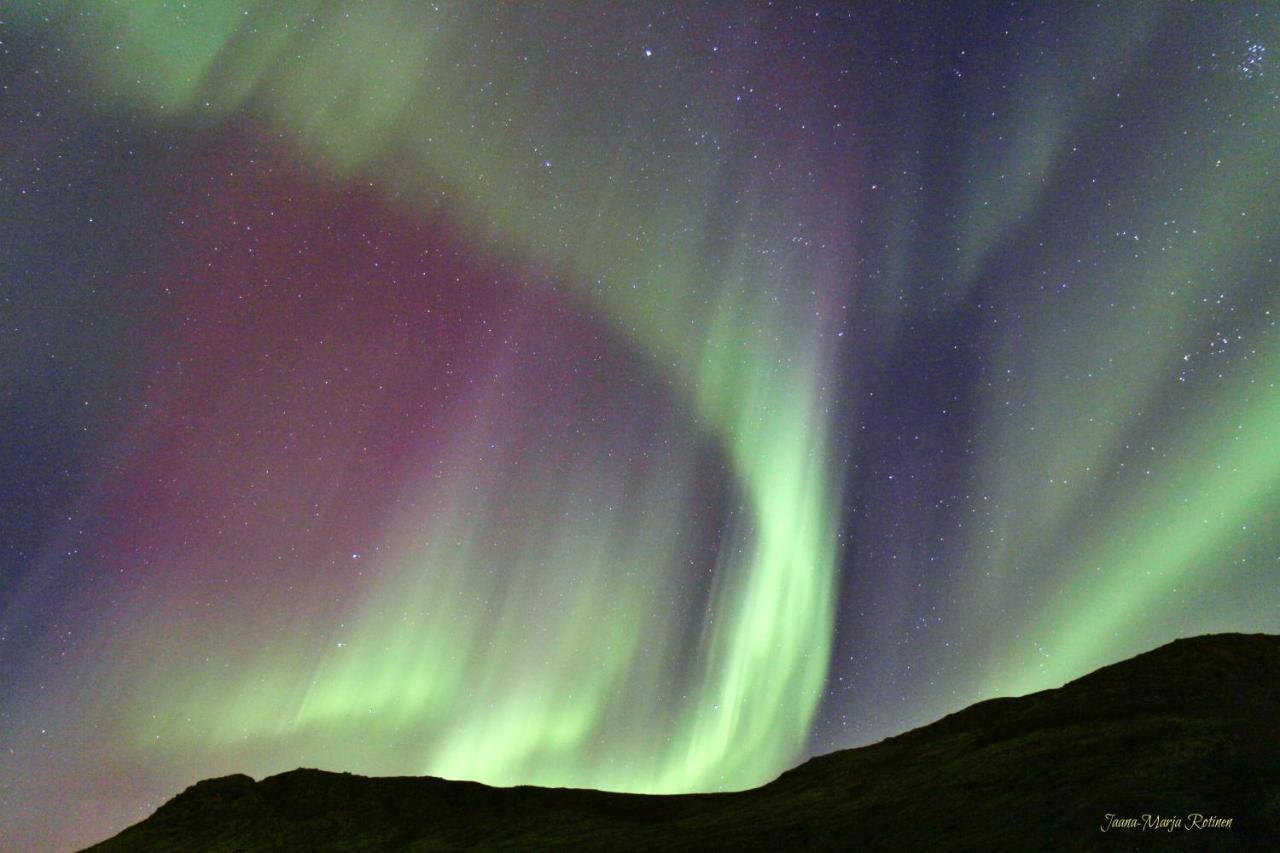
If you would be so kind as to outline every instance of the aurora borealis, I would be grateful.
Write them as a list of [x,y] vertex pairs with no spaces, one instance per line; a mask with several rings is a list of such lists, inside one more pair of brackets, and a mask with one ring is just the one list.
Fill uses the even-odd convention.
[[240,771],[257,777],[297,767],[649,792],[740,789],[763,783],[812,754],[864,744],[993,696],[1041,690],[1183,635],[1280,629],[1280,188],[1273,171],[1280,149],[1280,10],[1271,4],[1153,4],[1075,9],[1030,5],[364,2],[21,2],[0,12],[0,545],[0,848],[73,848],[120,830],[196,779]]

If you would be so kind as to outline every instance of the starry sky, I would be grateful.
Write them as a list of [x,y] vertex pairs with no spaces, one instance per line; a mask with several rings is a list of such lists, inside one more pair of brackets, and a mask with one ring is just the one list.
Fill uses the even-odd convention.
[[811,755],[873,742],[989,697],[1042,690],[1183,635],[1280,629],[1280,8],[1269,2],[1155,4],[547,2],[522,4],[319,0],[100,3],[20,0],[0,11],[0,848],[71,849],[121,830],[197,779],[240,771],[259,777],[298,767],[659,793],[756,787]]

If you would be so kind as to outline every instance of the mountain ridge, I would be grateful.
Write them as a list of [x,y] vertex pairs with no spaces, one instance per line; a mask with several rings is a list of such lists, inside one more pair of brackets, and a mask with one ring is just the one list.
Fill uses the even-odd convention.
[[[854,846],[888,849],[926,845],[933,850],[994,849],[1135,849],[1158,841],[1162,849],[1280,849],[1280,739],[1273,730],[1280,715],[1280,635],[1214,634],[1177,640],[1049,690],[985,700],[929,723],[867,746],[815,756],[759,788],[727,793],[648,795],[526,786],[504,788],[425,777],[368,777],[301,768],[255,781],[242,773],[198,782],[160,807],[151,817],[88,849],[100,853],[134,850],[700,849],[837,849]],[[1144,815],[1181,823],[1158,830]],[[1219,822],[1190,827],[1195,813]]]

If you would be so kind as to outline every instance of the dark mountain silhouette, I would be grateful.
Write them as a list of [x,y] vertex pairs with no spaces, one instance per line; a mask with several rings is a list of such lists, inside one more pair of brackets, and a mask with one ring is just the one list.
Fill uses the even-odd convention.
[[[1280,636],[1225,634],[1184,639],[1103,669],[1058,688],[1021,697],[987,700],[926,726],[866,747],[816,757],[759,789],[729,794],[651,796],[526,787],[504,789],[432,778],[375,778],[301,769],[257,781],[241,774],[199,782],[159,808],[155,814],[91,851],[430,850],[440,849],[705,850],[1022,850],[1239,849],[1280,850]],[[1119,819],[1178,818],[1174,830],[1117,827],[1101,832],[1109,814]]]

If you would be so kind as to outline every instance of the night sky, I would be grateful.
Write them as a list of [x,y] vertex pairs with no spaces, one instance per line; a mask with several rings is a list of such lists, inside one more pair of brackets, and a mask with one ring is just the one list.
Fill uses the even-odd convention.
[[299,767],[659,793],[756,787],[811,755],[872,742],[987,698],[1045,689],[1183,635],[1280,629],[1280,6],[1258,3],[459,3],[312,1],[20,2],[0,10],[0,849],[66,849],[112,835],[199,778]]

